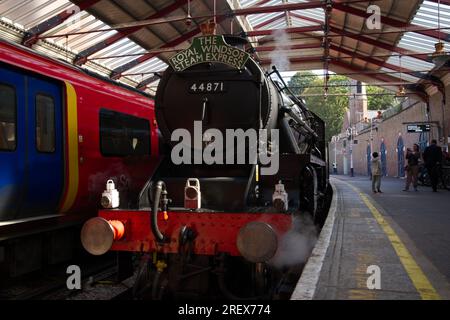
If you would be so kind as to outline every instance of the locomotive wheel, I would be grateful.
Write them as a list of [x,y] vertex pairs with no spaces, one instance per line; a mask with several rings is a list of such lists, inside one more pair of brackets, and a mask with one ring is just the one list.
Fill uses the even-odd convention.
[[314,195],[315,193],[314,188],[311,187],[314,185],[314,177],[311,171],[305,168],[300,179],[300,204],[299,208],[301,211],[309,213],[314,218],[317,208],[317,203],[315,203]]

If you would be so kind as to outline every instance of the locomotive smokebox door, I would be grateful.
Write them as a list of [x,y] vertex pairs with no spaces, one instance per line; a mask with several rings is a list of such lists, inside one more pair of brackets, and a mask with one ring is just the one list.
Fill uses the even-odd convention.
[[194,178],[189,178],[186,182],[184,204],[185,208],[190,209],[200,209],[201,207],[201,198],[200,183],[198,179]]

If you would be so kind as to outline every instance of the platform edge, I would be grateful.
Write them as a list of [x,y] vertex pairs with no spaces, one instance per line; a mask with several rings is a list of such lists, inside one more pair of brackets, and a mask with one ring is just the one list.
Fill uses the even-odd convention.
[[317,285],[327,250],[329,246],[334,225],[337,207],[337,190],[330,178],[330,184],[333,191],[333,196],[328,215],[317,242],[305,266],[301,276],[291,296],[290,300],[312,300],[315,294]]

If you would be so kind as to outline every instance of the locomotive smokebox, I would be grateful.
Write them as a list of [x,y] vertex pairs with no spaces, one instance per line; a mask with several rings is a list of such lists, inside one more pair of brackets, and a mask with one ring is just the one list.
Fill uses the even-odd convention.
[[[194,137],[194,121],[201,121],[204,130],[210,129],[219,129],[224,135],[226,129],[270,129],[275,128],[278,114],[278,94],[272,83],[268,81],[262,69],[254,60],[248,58],[242,66],[238,68],[229,64],[212,61],[228,55],[227,61],[237,61],[243,56],[248,57],[247,53],[229,45],[223,37],[213,36],[222,38],[222,45],[197,46],[193,44],[190,49],[173,57],[170,61],[174,61],[165,71],[159,83],[155,99],[157,120],[165,141],[173,145],[177,143],[171,141],[171,133],[177,129],[186,129]],[[205,59],[211,59],[208,61],[199,61],[192,63],[199,55],[190,54],[190,50],[198,54],[203,51]],[[175,69],[188,66],[182,70]]]

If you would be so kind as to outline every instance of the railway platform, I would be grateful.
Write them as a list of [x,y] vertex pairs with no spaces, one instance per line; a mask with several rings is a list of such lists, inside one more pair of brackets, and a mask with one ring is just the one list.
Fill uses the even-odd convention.
[[437,193],[432,193],[430,188],[421,187],[418,192],[402,192],[404,180],[389,178],[383,179],[382,194],[372,194],[369,177],[332,176],[331,181],[334,193],[330,212],[315,248],[307,263],[291,299],[295,300],[352,299],[362,300],[435,299],[450,299],[450,277],[449,254],[450,235],[448,231],[450,226],[450,192],[443,190]]

